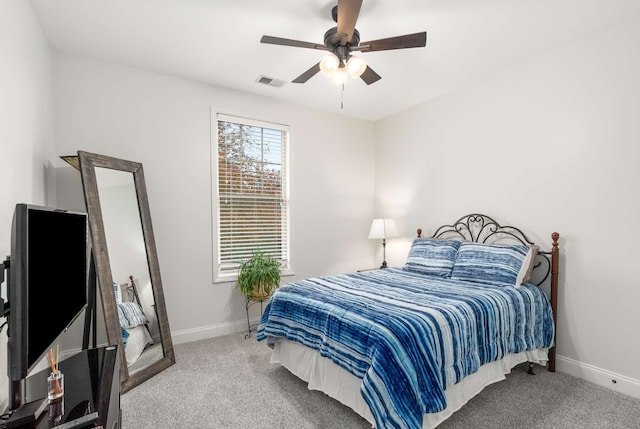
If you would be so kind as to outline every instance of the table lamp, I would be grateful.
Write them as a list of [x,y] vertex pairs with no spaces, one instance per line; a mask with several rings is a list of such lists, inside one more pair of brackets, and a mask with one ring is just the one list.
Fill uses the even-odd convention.
[[373,220],[370,230],[368,239],[382,239],[383,251],[383,260],[382,264],[379,268],[387,268],[386,255],[386,239],[398,236],[397,228],[394,220],[389,218],[378,218]]

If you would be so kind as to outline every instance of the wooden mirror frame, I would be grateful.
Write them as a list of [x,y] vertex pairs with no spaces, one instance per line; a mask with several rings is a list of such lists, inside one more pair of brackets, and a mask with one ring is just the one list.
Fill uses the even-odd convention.
[[[82,151],[77,151],[88,217],[92,249],[95,261],[97,281],[101,296],[106,327],[107,340],[109,345],[119,345],[121,366],[120,371],[121,393],[124,393],[162,371],[175,363],[175,356],[170,331],[152,226],[146,186],[142,164],[140,163]],[[163,352],[163,357],[153,364],[129,374],[113,287],[113,280],[96,177],[96,167],[132,173],[136,192],[148,264]]]

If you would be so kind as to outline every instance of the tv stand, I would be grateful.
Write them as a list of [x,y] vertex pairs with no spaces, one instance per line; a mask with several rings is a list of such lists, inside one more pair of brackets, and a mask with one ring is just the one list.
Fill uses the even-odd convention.
[[[121,425],[120,392],[120,373],[119,354],[116,346],[110,346],[83,350],[59,363],[59,368],[65,378],[64,401],[64,411],[61,417],[56,421],[50,419],[48,406],[34,422],[25,427],[36,429],[47,429],[55,427],[78,428],[92,428],[100,426],[105,429],[119,429]],[[47,397],[47,379],[51,370],[46,369],[26,378],[24,383],[26,404],[36,402]]]

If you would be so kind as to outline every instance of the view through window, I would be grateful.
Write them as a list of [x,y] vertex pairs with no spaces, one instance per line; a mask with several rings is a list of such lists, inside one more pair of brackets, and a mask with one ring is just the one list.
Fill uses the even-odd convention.
[[253,249],[261,249],[282,262],[283,269],[288,269],[289,259],[289,204],[287,160],[288,138],[288,127],[277,124],[272,124],[223,115],[217,115],[217,170],[218,234],[218,276],[236,272],[241,262],[249,258]]

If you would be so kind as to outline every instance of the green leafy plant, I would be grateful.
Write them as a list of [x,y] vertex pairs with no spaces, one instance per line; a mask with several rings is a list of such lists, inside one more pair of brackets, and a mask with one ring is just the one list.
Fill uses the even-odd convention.
[[252,250],[252,257],[243,262],[239,268],[237,284],[239,289],[246,299],[257,300],[261,300],[271,296],[280,285],[281,271],[281,265],[279,261],[263,251],[259,249]]

